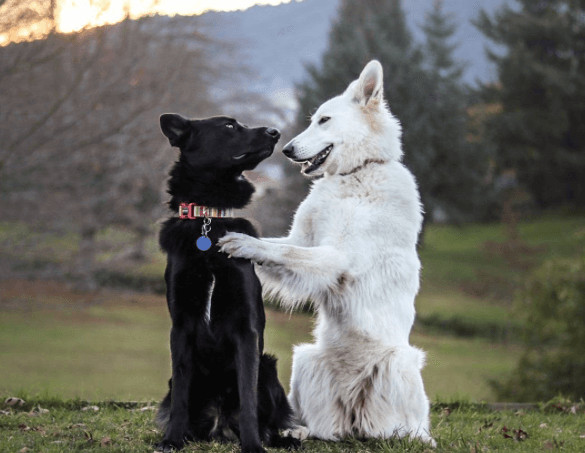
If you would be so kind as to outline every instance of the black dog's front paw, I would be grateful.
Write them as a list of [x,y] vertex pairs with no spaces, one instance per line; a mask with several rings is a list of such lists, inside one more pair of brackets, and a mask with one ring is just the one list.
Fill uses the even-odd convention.
[[246,447],[242,446],[241,453],[267,453],[265,449],[260,445],[256,446],[250,446]]
[[182,449],[185,445],[186,441],[182,439],[180,440],[162,439],[164,440],[157,444],[155,448],[157,452],[168,453],[175,452]]
[[171,443],[163,442],[161,442],[155,445],[155,453],[170,453],[177,450],[181,448],[181,447],[177,448]]
[[269,447],[278,448],[292,450],[296,450],[301,448],[302,444],[301,440],[293,437],[287,436],[273,436],[270,441]]

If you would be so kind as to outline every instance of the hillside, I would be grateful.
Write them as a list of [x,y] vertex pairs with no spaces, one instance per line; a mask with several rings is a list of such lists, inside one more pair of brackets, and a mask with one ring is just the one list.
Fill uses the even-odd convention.
[[[330,24],[335,18],[340,0],[302,0],[276,6],[256,6],[245,11],[231,12],[211,12],[204,15],[205,20],[209,22],[213,37],[237,44],[241,47],[240,56],[258,75],[258,84],[271,91],[289,88],[304,78],[304,63],[317,63],[327,45]],[[483,51],[487,41],[471,22],[478,14],[481,8],[492,13],[505,4],[513,4],[515,0],[484,0],[480,3],[467,0],[444,0],[444,8],[452,15],[458,27],[455,39],[458,45],[456,56],[460,61],[469,63],[463,79],[472,85],[478,79],[484,81],[491,79],[495,75]],[[403,3],[408,22],[416,40],[421,41],[424,37],[420,27],[433,4],[431,0],[408,0]]]

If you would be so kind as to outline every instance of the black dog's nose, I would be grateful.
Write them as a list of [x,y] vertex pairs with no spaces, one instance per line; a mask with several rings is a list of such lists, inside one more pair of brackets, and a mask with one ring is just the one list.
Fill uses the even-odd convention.
[[293,142],[291,142],[287,144],[282,150],[285,156],[290,157],[294,154],[294,147],[292,143]]
[[270,127],[268,128],[267,128],[265,132],[269,135],[274,138],[279,138],[280,136],[280,132],[279,130],[275,128]]

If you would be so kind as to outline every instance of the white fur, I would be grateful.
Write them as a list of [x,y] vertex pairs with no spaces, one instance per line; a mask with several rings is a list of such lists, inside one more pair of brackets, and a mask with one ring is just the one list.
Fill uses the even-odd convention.
[[317,311],[317,324],[314,332],[315,343],[295,346],[289,399],[300,423],[306,427],[310,436],[333,440],[352,435],[360,437],[416,437],[434,445],[429,426],[429,407],[420,372],[424,364],[424,352],[409,345],[409,336],[415,317],[414,300],[419,288],[420,263],[416,251],[416,244],[422,221],[421,204],[413,175],[401,163],[401,127],[383,101],[382,66],[376,61],[371,61],[343,94],[324,103],[314,115],[310,126],[286,147],[293,147],[295,160],[310,159],[332,143],[334,148],[326,161],[314,174],[323,174],[296,212],[288,237],[257,239],[245,235],[230,233],[220,240],[221,249],[229,254],[254,260],[266,294],[280,299],[282,304],[292,309],[310,299]]

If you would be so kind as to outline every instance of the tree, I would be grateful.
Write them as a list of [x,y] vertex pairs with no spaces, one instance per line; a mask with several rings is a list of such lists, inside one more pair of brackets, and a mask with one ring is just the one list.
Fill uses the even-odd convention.
[[489,51],[489,57],[496,64],[499,80],[497,84],[483,86],[481,92],[486,102],[501,105],[500,111],[488,120],[489,137],[496,150],[496,160],[499,170],[511,169],[515,171],[519,182],[527,189],[539,207],[544,208],[560,204],[585,205],[585,80],[585,2],[581,0],[520,0],[520,9],[503,8],[492,18],[482,11],[475,25],[490,39],[506,49],[505,53]]
[[466,93],[460,80],[462,69],[452,58],[453,47],[449,42],[455,28],[444,14],[439,1],[428,18],[424,28],[427,38],[424,46],[416,45],[408,29],[400,0],[370,0],[359,2],[344,0],[341,4],[339,16],[330,33],[329,46],[324,55],[320,66],[307,66],[308,80],[299,87],[299,114],[296,128],[301,129],[306,114],[327,99],[342,92],[350,81],[355,79],[366,62],[375,57],[384,65],[385,95],[391,109],[403,125],[404,161],[417,178],[426,215],[428,221],[440,207],[451,221],[465,220],[473,215],[473,196],[483,177],[485,157],[474,152],[466,142]]
[[470,140],[468,133],[470,129],[467,107],[469,102],[468,90],[462,81],[463,65],[455,60],[453,53],[456,47],[452,42],[456,27],[451,17],[444,12],[442,0],[435,0],[432,10],[427,14],[423,29],[425,34],[424,53],[424,67],[428,81],[427,115],[422,126],[427,132],[418,135],[417,148],[428,147],[422,152],[415,166],[418,170],[420,189],[425,196],[425,208],[430,217],[437,210],[441,210],[451,222],[460,222],[465,220],[482,218],[488,190],[484,181],[487,171],[488,158],[486,148]]
[[[162,112],[178,112],[188,116],[201,117],[227,113],[245,122],[279,118],[282,112],[264,97],[250,92],[239,75],[242,71],[231,47],[207,37],[206,17],[149,17],[96,28],[89,28],[78,33],[60,34],[55,31],[54,0],[39,0],[39,4],[10,0],[0,7],[0,35],[15,40],[0,48],[0,123],[0,213],[2,220],[23,222],[36,230],[78,234],[79,238],[79,258],[67,271],[90,283],[96,267],[95,258],[100,252],[96,234],[112,225],[131,231],[134,237],[125,249],[112,254],[117,258],[143,255],[142,245],[160,217],[166,215],[164,186],[169,166],[176,157],[159,130],[158,117]],[[43,36],[18,36],[16,20],[24,27],[40,23],[48,23]]]
[[127,20],[117,25],[86,30],[80,33],[63,35],[51,30],[42,40],[14,43],[0,48],[0,67],[8,69],[2,75],[3,90],[0,99],[0,120],[4,126],[0,129],[0,200],[3,220],[22,221],[36,228],[78,233],[80,237],[79,258],[71,270],[89,282],[93,270],[97,232],[109,225],[123,226],[137,234],[136,244],[141,244],[163,212],[163,184],[168,166],[176,156],[164,147],[164,141],[158,127],[158,115],[165,111],[182,111],[195,116],[207,116],[218,109],[207,95],[207,81],[216,75],[206,50],[211,46],[199,32],[201,24],[197,20],[177,28],[170,22],[162,33],[158,28],[160,17],[135,21]]
[[560,395],[575,400],[582,398],[585,394],[585,257],[573,260],[547,262],[535,272],[519,295],[516,310],[524,325],[524,352],[516,368],[511,375],[501,381],[492,383],[500,398],[516,401],[528,401],[547,400]]
[[413,45],[413,41],[407,27],[400,0],[368,0],[357,2],[343,0],[340,5],[338,20],[334,23],[329,34],[329,44],[319,66],[307,65],[308,80],[298,86],[299,96],[299,109],[297,121],[301,129],[308,114],[326,100],[343,92],[349,83],[356,78],[365,64],[373,58],[380,60],[385,69],[385,79],[386,97],[389,101],[392,109],[396,111],[403,123],[407,120],[403,117],[409,107],[414,104],[408,101],[415,96],[422,74],[421,68],[422,52]]

